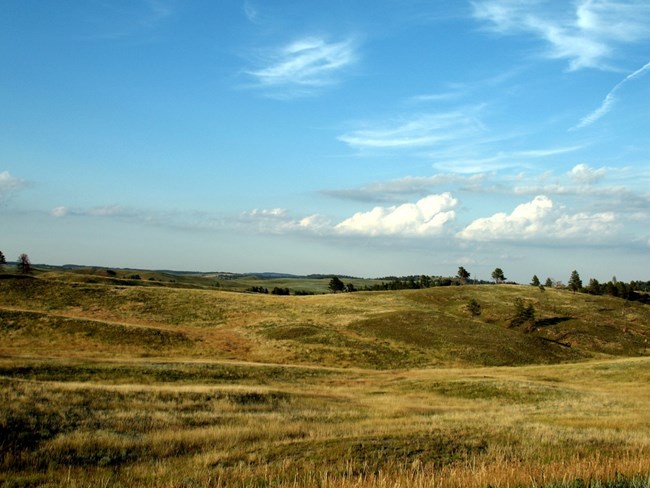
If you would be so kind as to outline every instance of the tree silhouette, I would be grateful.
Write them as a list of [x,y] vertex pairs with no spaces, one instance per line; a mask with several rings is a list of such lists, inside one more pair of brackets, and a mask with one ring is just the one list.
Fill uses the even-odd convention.
[[470,276],[470,274],[464,267],[460,266],[458,269],[457,276],[460,280],[461,283],[464,284],[466,283]]
[[506,278],[502,269],[500,268],[496,268],[492,273],[491,275],[493,279],[494,279],[496,283],[500,283],[506,280]]
[[570,278],[568,284],[569,287],[574,293],[582,288],[582,282],[578,273],[576,270],[573,270],[570,276]]
[[591,278],[587,287],[587,291],[589,294],[596,295],[600,295],[601,291],[600,284],[597,279],[593,278]]
[[335,293],[338,292],[343,291],[345,288],[345,284],[336,276],[334,276],[330,281],[328,286],[331,291]]
[[2,251],[0,251],[0,271],[4,270],[3,269],[3,266],[7,264],[6,261],[6,259]]
[[24,253],[19,256],[17,263],[17,268],[19,272],[23,274],[27,274],[31,273],[31,263],[27,254]]
[[537,275],[533,275],[533,277],[530,284],[531,284],[531,286],[539,287],[540,285],[540,281]]

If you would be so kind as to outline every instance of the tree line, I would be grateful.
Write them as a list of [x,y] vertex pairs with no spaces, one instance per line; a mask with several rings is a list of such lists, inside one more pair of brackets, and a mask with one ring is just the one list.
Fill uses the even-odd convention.
[[[18,258],[16,262],[16,268],[19,273],[24,274],[31,274],[32,270],[31,262],[28,255],[26,253],[22,253]],[[8,264],[4,253],[0,250],[0,272],[4,271],[4,267]]]
[[609,281],[605,283],[600,283],[596,278],[590,278],[587,286],[583,286],[583,282],[577,270],[573,270],[570,275],[569,279],[566,286],[560,281],[555,281],[550,278],[547,279],[544,285],[541,285],[538,276],[534,275],[531,281],[530,285],[542,288],[546,287],[567,288],[573,292],[587,293],[593,295],[607,295],[633,301],[639,301],[645,303],[650,303],[650,281],[632,281],[628,283],[617,280],[615,276]]
[[[343,292],[370,291],[390,291],[408,289],[420,289],[433,287],[472,284],[498,284],[506,282],[504,271],[498,267],[491,273],[492,281],[470,279],[471,275],[463,266],[459,266],[456,276],[452,277],[420,275],[414,275],[402,277],[391,276],[380,278],[381,282],[357,288],[352,282],[345,283],[337,276],[331,276],[327,289],[334,293]],[[577,270],[572,270],[567,285],[548,277],[543,285],[537,275],[533,275],[530,284],[543,290],[547,288],[567,288],[575,293],[579,292],[594,295],[607,295],[633,301],[640,301],[644,303],[650,303],[650,281],[633,281],[626,283],[618,280],[614,277],[606,283],[600,283],[596,278],[591,278],[585,287]],[[269,292],[268,288],[260,286],[253,286],[248,288],[246,292],[279,295],[290,295],[289,288],[276,286]],[[21,253],[15,264],[17,272],[21,274],[29,274],[33,271],[30,259],[26,253]],[[0,272],[4,271],[4,267],[8,264],[4,253],[0,250]],[[298,290],[294,291],[294,295],[310,295],[314,292]],[[325,278],[329,275],[312,275]]]

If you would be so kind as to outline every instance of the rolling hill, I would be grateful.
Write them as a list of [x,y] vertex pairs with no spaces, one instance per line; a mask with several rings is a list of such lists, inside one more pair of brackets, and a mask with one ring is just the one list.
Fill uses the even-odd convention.
[[[204,486],[513,486],[534,483],[538,486],[574,486],[587,479],[638,487],[650,480],[649,356],[650,306],[640,302],[518,285],[440,287],[418,290],[282,296],[234,292],[214,284],[214,278],[132,270],[44,270],[35,277],[2,276],[0,288],[0,482],[7,485]],[[297,289],[326,288],[327,278],[272,276]],[[518,302],[534,309],[535,319],[513,327]],[[256,281],[242,277],[235,290]],[[480,304],[480,313],[470,313],[469,303]]]

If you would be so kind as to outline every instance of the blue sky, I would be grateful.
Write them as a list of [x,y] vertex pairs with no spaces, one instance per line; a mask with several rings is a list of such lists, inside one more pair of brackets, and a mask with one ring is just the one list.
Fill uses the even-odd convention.
[[501,267],[508,278],[527,283],[533,274],[565,281],[576,268],[584,279],[650,279],[650,3],[645,1],[583,0],[562,2],[537,0],[416,1],[260,1],[100,0],[48,2],[10,0],[2,4],[0,28],[0,248],[10,261],[25,251],[35,263],[244,272],[339,273],[370,277],[394,274],[454,275],[461,264],[476,278],[488,279],[494,267]]

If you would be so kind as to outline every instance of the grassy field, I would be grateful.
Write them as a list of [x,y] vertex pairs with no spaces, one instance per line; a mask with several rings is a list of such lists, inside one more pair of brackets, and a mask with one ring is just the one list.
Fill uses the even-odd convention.
[[[0,483],[5,486],[320,486],[343,487],[395,486],[470,487],[505,486],[574,487],[583,486],[650,487],[650,354],[646,347],[650,329],[650,307],[637,302],[515,285],[450,287],[408,291],[292,296],[235,293],[205,277],[192,281],[141,272],[139,281],[126,276],[50,271],[35,278],[0,278]],[[537,321],[531,326],[510,327],[517,298],[535,307]],[[470,299],[482,305],[477,317],[466,310]],[[315,283],[290,283],[296,289],[316,288]]]

